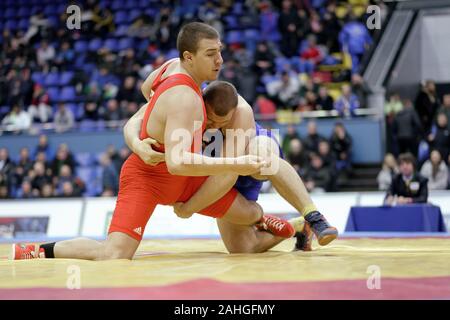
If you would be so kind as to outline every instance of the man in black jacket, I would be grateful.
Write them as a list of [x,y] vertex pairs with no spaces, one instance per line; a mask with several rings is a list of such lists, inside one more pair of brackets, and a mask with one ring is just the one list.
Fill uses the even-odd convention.
[[386,195],[384,202],[386,205],[418,203],[426,203],[428,196],[428,189],[427,185],[428,179],[422,176],[417,172],[415,170],[415,157],[410,153],[404,153],[399,156],[400,169],[400,173],[394,177]]
[[404,109],[395,115],[392,127],[392,133],[398,144],[399,153],[411,152],[414,156],[418,156],[418,150],[419,142],[423,134],[423,129],[419,118],[415,110],[413,109],[411,101],[405,98],[404,103]]

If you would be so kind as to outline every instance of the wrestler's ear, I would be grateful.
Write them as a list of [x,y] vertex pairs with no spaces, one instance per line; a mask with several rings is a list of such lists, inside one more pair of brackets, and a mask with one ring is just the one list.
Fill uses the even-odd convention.
[[193,56],[194,56],[193,53],[192,53],[188,51],[184,51],[183,54],[183,56],[184,60],[190,64],[192,64]]

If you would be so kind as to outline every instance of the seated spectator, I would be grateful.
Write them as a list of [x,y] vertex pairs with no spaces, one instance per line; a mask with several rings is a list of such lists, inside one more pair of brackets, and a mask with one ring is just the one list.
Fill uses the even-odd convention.
[[33,190],[37,190],[38,194],[41,194],[43,190],[43,185],[52,183],[52,177],[46,173],[46,171],[45,164],[41,162],[35,162],[33,166],[33,176],[31,180],[30,180],[32,187]]
[[67,131],[71,130],[74,126],[74,116],[71,110],[67,108],[66,107],[64,103],[59,103],[58,105],[58,109],[55,114],[54,119],[55,131],[59,133],[67,132]]
[[62,183],[61,190],[59,193],[59,196],[63,198],[77,197],[81,196],[80,195],[76,193],[76,191],[72,182],[68,181],[65,181]]
[[75,57],[75,53],[73,49],[70,47],[70,43],[67,41],[62,42],[62,43],[60,48],[56,54],[56,56],[53,62],[53,64],[57,67],[59,71],[63,71],[68,69],[74,61]]
[[13,170],[14,169],[14,165],[13,161],[10,160],[8,149],[4,148],[0,148],[0,174],[7,176],[9,176]]
[[425,134],[429,134],[439,106],[439,99],[437,95],[434,81],[430,80],[427,80],[419,93],[416,98],[415,103],[415,108],[420,120],[423,129]]
[[428,190],[444,190],[447,188],[448,178],[448,174],[449,174],[447,166],[443,160],[439,151],[437,150],[433,150],[430,155],[430,159],[425,162],[422,167],[420,172],[424,177],[428,179]]
[[330,168],[326,167],[323,162],[322,158],[316,153],[312,153],[310,156],[310,164],[307,169],[305,175],[306,176],[313,179],[316,187],[318,187],[326,191],[330,191],[330,184],[332,175]]
[[366,108],[367,106],[367,97],[371,92],[370,88],[368,86],[365,82],[362,76],[358,73],[353,73],[351,76],[351,85],[352,91],[356,96],[359,102],[359,107],[362,108]]
[[[438,114],[443,113],[446,115],[448,120],[450,120],[450,94],[445,94],[443,97],[443,103],[439,110],[438,109]],[[450,130],[450,121],[448,121],[447,125],[447,129]]]
[[300,101],[297,111],[302,111],[300,112],[307,111],[312,111],[316,110],[317,106],[316,105],[316,96],[312,91],[308,91],[307,93],[306,91],[305,97],[300,99]]
[[107,101],[106,107],[106,111],[104,115],[104,120],[109,121],[118,121],[123,119],[122,111],[119,107],[119,102],[115,99],[111,99]]
[[312,35],[308,35],[307,40],[308,44],[306,48],[302,51],[300,55],[302,59],[307,61],[315,65],[319,64],[322,60],[323,59],[323,55],[320,49],[317,45],[317,40],[315,36],[311,34]]
[[318,149],[320,141],[326,140],[325,137],[324,137],[317,133],[317,125],[315,121],[311,120],[308,122],[307,129],[307,135],[304,140],[304,144],[306,151],[311,152],[318,153]]
[[333,133],[330,139],[331,149],[337,161],[336,163],[336,167],[338,171],[344,170],[349,170],[351,165],[352,140],[351,136],[347,132],[343,124],[341,123],[336,123],[334,128]]
[[299,41],[298,28],[300,23],[300,19],[297,13],[295,8],[290,0],[282,0],[282,6],[278,23],[278,28],[280,32],[281,36],[281,44],[280,46],[281,50],[286,57],[291,57],[297,54],[298,50]]
[[293,166],[300,175],[303,175],[305,172],[309,161],[307,152],[303,149],[302,141],[298,138],[294,138],[290,140],[289,149],[290,150],[286,153],[288,162]]
[[51,183],[47,183],[42,186],[42,191],[41,189],[40,197],[44,198],[48,198],[55,197],[56,195],[55,191],[52,184]]
[[48,136],[42,133],[39,137],[38,144],[35,148],[32,154],[33,158],[34,159],[38,160],[37,157],[38,153],[42,152],[45,153],[46,159],[46,160],[52,158],[53,156],[53,150],[48,141]]
[[34,190],[32,188],[31,183],[28,179],[24,179],[19,190],[17,192],[17,196],[15,197],[22,199],[36,198],[38,195],[38,193]]
[[70,167],[71,172],[73,172],[75,168],[75,161],[72,154],[71,154],[67,145],[65,144],[60,144],[57,151],[56,155],[52,162],[51,167],[54,176],[59,176],[62,166],[67,165]]
[[330,144],[325,140],[319,142],[318,151],[318,156],[322,158],[323,163],[325,167],[332,169],[335,167],[336,163],[336,158],[334,154],[330,149]]
[[351,86],[347,85],[343,85],[342,88],[342,94],[339,99],[335,102],[334,107],[338,112],[340,116],[353,116],[356,109],[360,108],[360,104],[358,99],[356,95],[352,93],[352,91]]
[[38,121],[42,123],[47,123],[52,118],[52,114],[53,110],[49,104],[49,96],[41,85],[36,83],[34,86],[32,97],[31,104],[28,109],[28,112],[33,122],[34,121]]
[[84,113],[83,120],[91,120],[96,121],[98,120],[100,115],[100,111],[97,103],[93,101],[89,101],[84,104]]
[[5,126],[6,130],[17,134],[29,129],[31,126],[31,118],[29,114],[25,111],[20,108],[19,105],[14,105],[9,113],[5,117],[2,121],[2,125]]
[[329,111],[333,110],[334,106],[334,102],[332,97],[328,94],[328,88],[324,86],[320,86],[318,96],[316,102],[316,109],[319,110],[324,110]]
[[419,142],[423,134],[423,129],[417,114],[413,108],[410,100],[404,100],[403,106],[403,110],[399,112],[395,115],[394,120],[392,126],[392,134],[394,138],[398,145],[398,149],[400,153],[411,152],[414,156],[418,156],[418,150]]
[[428,139],[431,148],[438,150],[444,160],[448,159],[450,147],[450,132],[448,128],[448,121],[447,117],[445,113],[439,113],[437,117],[437,123],[433,126],[432,133],[429,134]]
[[392,153],[387,153],[384,158],[384,159],[381,171],[377,174],[378,189],[384,191],[388,189],[391,184],[393,178],[399,171],[397,163],[395,158]]
[[100,5],[96,5],[93,11],[92,20],[94,23],[93,31],[97,36],[104,37],[109,33],[111,33],[115,31],[114,17],[112,13],[109,8],[101,9]]
[[253,105],[253,109],[255,114],[259,114],[264,116],[268,116],[273,115],[276,113],[276,105],[269,99],[264,95],[258,95],[257,99]]
[[428,179],[422,176],[420,173],[416,172],[416,161],[414,156],[410,153],[404,153],[399,156],[400,172],[396,175],[394,177],[385,197],[384,204],[387,205],[418,203],[426,203],[428,198]]
[[19,159],[16,165],[17,166],[23,167],[24,169],[25,174],[27,174],[29,170],[31,170],[33,166],[33,164],[32,160],[30,156],[29,149],[26,147],[22,147],[19,154]]
[[290,144],[291,140],[295,139],[299,139],[300,141],[300,136],[297,131],[294,125],[288,125],[287,127],[287,131],[282,140],[282,145],[281,145],[283,153],[286,155],[288,155],[290,148]]
[[305,97],[307,92],[312,92],[316,94],[318,94],[319,89],[319,85],[315,79],[311,77],[308,77],[305,82],[301,87],[299,91],[300,98],[301,97]]
[[257,46],[256,51],[254,57],[254,69],[259,77],[263,76],[265,74],[273,74],[275,70],[274,59],[275,57],[273,53],[269,48],[266,42],[260,42]]
[[149,39],[154,40],[156,36],[156,25],[153,20],[153,18],[145,14],[143,14],[137,18],[129,27],[127,31],[127,35],[130,37],[136,37],[142,39]]
[[129,102],[136,101],[137,96],[141,94],[140,92],[137,92],[135,84],[136,84],[136,78],[135,78],[131,76],[127,76],[124,80],[122,85],[119,90],[116,96],[116,98],[119,102],[125,101]]
[[295,109],[298,103],[298,93],[300,86],[297,76],[291,76],[288,72],[284,71],[281,76],[281,80],[278,80],[267,84],[267,91],[272,98],[280,107],[284,108]]
[[100,163],[103,169],[102,178],[102,196],[113,196],[117,195],[119,183],[119,173],[111,160],[107,154],[103,154],[100,159]]
[[43,68],[48,68],[49,64],[50,63],[54,60],[55,56],[55,50],[53,46],[48,43],[48,41],[44,40],[43,41],[42,40],[39,48],[38,48],[36,53],[37,59],[38,64]]

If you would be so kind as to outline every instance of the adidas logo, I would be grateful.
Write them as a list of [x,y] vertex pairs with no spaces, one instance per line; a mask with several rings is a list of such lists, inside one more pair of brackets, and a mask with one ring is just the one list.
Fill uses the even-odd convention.
[[133,230],[133,231],[139,235],[141,236],[142,234],[142,228],[140,227],[136,228]]

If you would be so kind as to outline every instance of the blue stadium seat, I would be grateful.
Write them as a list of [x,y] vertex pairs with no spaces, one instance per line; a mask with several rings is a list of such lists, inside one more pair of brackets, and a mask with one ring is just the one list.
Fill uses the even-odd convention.
[[291,65],[290,60],[284,57],[277,57],[276,56],[275,61],[276,72],[279,73],[285,70],[287,65],[289,66]]
[[47,89],[47,93],[49,97],[50,101],[52,101],[54,102],[59,100],[60,96],[60,90],[56,87],[52,87]]
[[16,10],[10,7],[7,9],[6,9],[3,15],[4,18],[7,19],[11,19],[16,18]]
[[114,17],[114,22],[117,24],[121,24],[128,23],[128,13],[125,11],[117,11]]
[[109,38],[108,40],[107,38],[103,44],[103,47],[107,48],[111,51],[115,52],[118,51],[118,44],[119,44],[117,40],[112,38]]
[[87,41],[83,40],[77,40],[76,42],[75,40],[74,48],[75,52],[80,53],[80,52],[84,52],[88,50],[88,45]]
[[76,92],[75,87],[71,86],[65,86],[67,87],[63,87],[60,94],[59,101],[72,101],[76,99]]
[[17,20],[7,20],[4,26],[5,29],[13,30],[14,31],[18,29],[18,24]]
[[27,30],[29,27],[29,20],[28,18],[24,18],[19,21],[18,28],[21,30]]
[[132,38],[124,38],[120,40],[118,46],[118,50],[125,50],[130,48],[134,48],[134,42]]
[[124,7],[128,9],[137,9],[139,6],[139,2],[136,0],[127,0],[126,2],[125,0],[125,5]]
[[91,132],[96,131],[96,122],[92,120],[83,120],[80,122],[79,129],[82,132]]
[[115,36],[118,37],[126,36],[127,34],[127,33],[129,26],[127,25],[122,25],[118,26],[118,27],[114,33]]
[[28,17],[32,14],[31,13],[30,7],[26,6],[21,6],[18,11],[17,14],[18,17]]
[[69,109],[73,114],[76,120],[76,115],[78,111],[77,112],[78,106],[78,105],[74,103],[66,103],[65,105],[66,109]]
[[125,1],[119,0],[113,0],[112,4],[111,5],[111,9],[114,11],[120,10],[125,8]]
[[55,86],[59,85],[59,74],[54,72],[52,73],[48,73],[45,79],[44,85],[47,87]]
[[244,39],[243,34],[241,31],[229,31],[226,35],[226,37],[225,42],[228,44],[242,43],[243,39]]
[[128,22],[130,23],[134,22],[142,13],[142,11],[138,9],[135,9],[130,11],[128,17],[129,15]]
[[57,5],[53,5],[49,4],[51,5],[46,5],[43,11],[46,17],[47,16],[57,15],[58,13],[57,9]]
[[83,53],[79,53],[76,58],[75,63],[75,68],[80,69],[85,65],[86,56],[87,55]]
[[69,84],[71,81],[74,75],[74,72],[72,71],[66,71],[60,74],[59,84],[64,86]]
[[33,81],[38,83],[42,85],[44,84],[45,80],[45,75],[41,72],[33,72],[32,76],[31,77]]
[[238,20],[236,16],[228,15],[229,16],[224,16],[223,18],[225,22],[226,26],[226,28],[231,29],[238,29],[239,27],[239,25]]
[[102,46],[102,40],[99,38],[94,38],[89,42],[88,49],[91,51],[95,51],[99,50]]
[[174,49],[171,49],[165,56],[167,60],[174,58],[179,57],[179,53],[178,50]]

